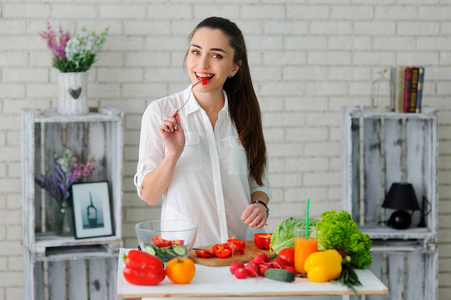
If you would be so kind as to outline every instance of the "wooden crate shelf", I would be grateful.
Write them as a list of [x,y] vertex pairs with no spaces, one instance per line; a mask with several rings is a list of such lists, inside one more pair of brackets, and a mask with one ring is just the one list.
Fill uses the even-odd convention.
[[[372,112],[370,108],[349,106],[342,109],[342,209],[349,211],[362,232],[368,234],[373,241],[372,253],[373,263],[370,269],[389,287],[389,299],[426,299],[437,299],[438,271],[437,222],[438,218],[437,205],[437,164],[438,160],[437,117],[435,109],[426,108],[420,113]],[[417,227],[422,218],[420,210],[412,214],[412,224],[409,229],[401,230],[392,229],[384,224],[394,210],[382,208],[382,203],[393,182],[407,182],[412,183],[421,208],[428,212],[424,217],[424,227]],[[384,299],[379,296],[373,296],[369,299]]]
[[[22,111],[22,148],[21,152],[22,166],[22,207],[25,286],[26,299],[45,299],[45,294],[51,299],[115,299],[115,281],[111,274],[116,274],[118,252],[122,245],[122,211],[123,191],[122,193],[124,115],[121,111],[111,108],[101,108],[99,111],[80,116],[61,116],[53,109],[43,111],[35,109],[26,109]],[[82,161],[93,157],[95,171],[90,181],[108,181],[112,215],[113,229],[113,236],[79,239],[57,236],[54,232],[53,210],[56,203],[34,183],[35,176],[41,173],[45,173],[53,167],[53,160],[51,150],[61,153],[67,148],[73,148]],[[48,292],[44,284],[44,271],[48,274]]]

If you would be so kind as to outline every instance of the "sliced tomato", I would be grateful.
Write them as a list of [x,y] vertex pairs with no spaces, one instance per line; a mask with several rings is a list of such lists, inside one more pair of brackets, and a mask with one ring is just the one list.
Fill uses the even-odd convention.
[[184,240],[172,240],[171,243],[171,245],[184,245]]
[[163,247],[167,247],[171,246],[171,241],[169,240],[164,239],[158,235],[151,239],[153,243],[156,247],[162,248]]
[[254,236],[254,242],[257,247],[261,249],[264,249],[269,250],[271,241],[272,233],[255,233]]

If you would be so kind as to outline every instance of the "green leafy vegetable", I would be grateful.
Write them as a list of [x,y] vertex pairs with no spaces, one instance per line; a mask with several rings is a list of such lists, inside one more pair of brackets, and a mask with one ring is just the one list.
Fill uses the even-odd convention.
[[355,270],[350,266],[346,264],[342,264],[342,271],[340,275],[336,280],[332,281],[333,282],[338,282],[352,290],[356,299],[359,299],[357,292],[354,286],[360,286],[362,285]]
[[[273,252],[277,253],[283,249],[290,247],[294,247],[295,232],[295,228],[301,226],[305,227],[306,223],[306,218],[301,218],[299,219],[290,217],[286,220],[278,224],[272,235],[270,246]],[[319,221],[314,218],[309,218],[309,226],[314,226]]]
[[360,232],[356,223],[352,219],[350,214],[346,211],[337,212],[336,210],[331,210],[323,213],[319,222],[315,223],[319,233],[318,238],[318,246],[319,250],[336,249],[342,250],[352,258],[350,264],[357,269],[362,269],[372,264],[371,252],[370,249],[372,245],[372,242],[368,235]]

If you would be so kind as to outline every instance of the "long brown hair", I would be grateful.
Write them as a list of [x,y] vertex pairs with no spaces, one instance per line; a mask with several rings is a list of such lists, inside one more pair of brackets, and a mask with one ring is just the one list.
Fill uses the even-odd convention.
[[250,173],[256,181],[258,185],[263,186],[262,178],[266,164],[266,147],[263,132],[260,107],[253,86],[248,63],[246,45],[241,31],[235,23],[220,17],[209,17],[198,24],[189,37],[189,42],[199,28],[206,28],[217,29],[223,32],[229,39],[230,46],[234,49],[234,63],[241,62],[239,70],[232,78],[228,78],[224,85],[224,89],[228,95],[230,115],[238,131],[239,139],[245,150],[247,155]]

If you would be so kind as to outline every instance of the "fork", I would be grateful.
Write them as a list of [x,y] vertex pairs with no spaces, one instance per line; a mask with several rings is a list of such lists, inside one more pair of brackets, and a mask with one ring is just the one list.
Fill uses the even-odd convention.
[[197,83],[192,84],[190,92],[188,96],[188,97],[183,104],[178,110],[179,113],[186,104],[189,100],[190,98],[191,92],[192,94],[192,89],[198,84],[202,81],[200,80],[196,82]]

